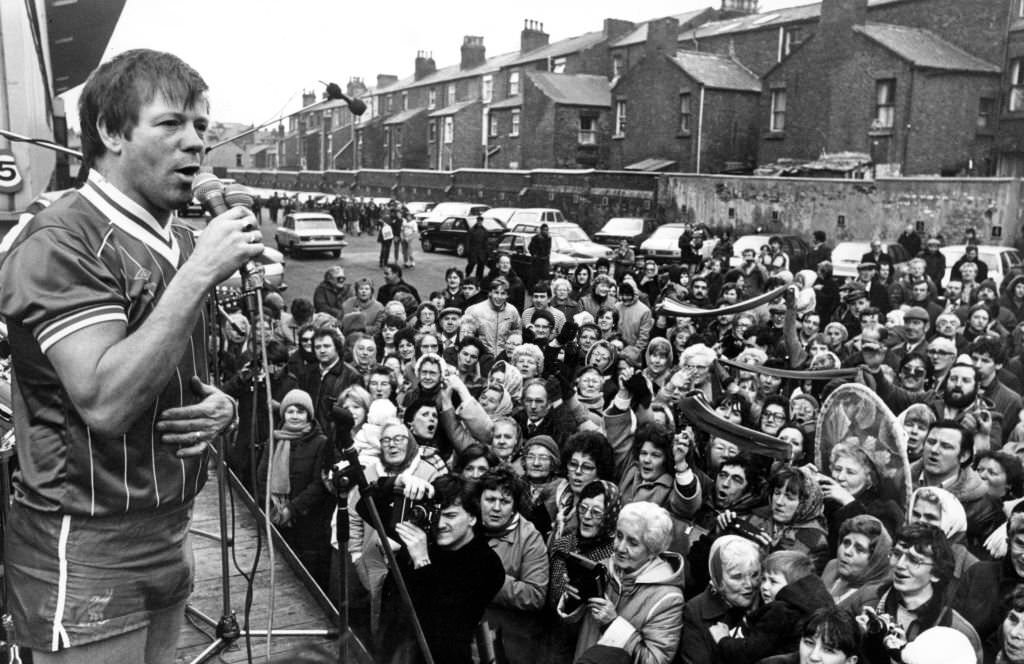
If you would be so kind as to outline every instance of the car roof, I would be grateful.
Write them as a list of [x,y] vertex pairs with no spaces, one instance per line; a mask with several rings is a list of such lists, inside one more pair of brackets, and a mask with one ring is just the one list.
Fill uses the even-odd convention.
[[318,212],[295,212],[288,215],[292,217],[296,220],[305,220],[320,219],[318,220],[328,219],[333,221],[333,218],[330,214]]

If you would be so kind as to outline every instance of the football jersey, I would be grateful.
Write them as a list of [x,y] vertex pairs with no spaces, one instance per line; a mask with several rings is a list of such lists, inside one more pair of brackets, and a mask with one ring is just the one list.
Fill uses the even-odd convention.
[[207,454],[177,459],[175,446],[161,444],[155,425],[162,410],[199,402],[188,386],[193,375],[208,383],[207,340],[211,332],[205,307],[173,375],[155,399],[121,437],[104,436],[88,427],[77,411],[45,352],[70,334],[96,324],[122,321],[129,336],[146,321],[173,277],[194,250],[193,232],[175,219],[166,228],[94,170],[78,193],[67,195],[34,217],[20,232],[0,264],[0,313],[7,323],[12,356],[14,420],[19,469],[13,480],[15,499],[35,509],[78,515],[100,516],[172,507],[190,502],[206,481]]

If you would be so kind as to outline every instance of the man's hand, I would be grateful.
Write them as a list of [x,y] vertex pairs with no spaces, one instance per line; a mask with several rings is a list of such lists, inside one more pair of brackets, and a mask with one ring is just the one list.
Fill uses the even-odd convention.
[[415,567],[418,568],[430,563],[428,549],[428,545],[426,533],[421,529],[408,521],[395,524],[395,530],[403,542]]
[[161,413],[156,428],[161,434],[161,443],[180,446],[175,455],[181,458],[202,454],[207,448],[209,442],[229,426],[236,415],[235,403],[229,396],[210,385],[202,383],[197,377],[192,377],[190,384],[193,393],[204,398],[198,403],[193,405],[167,409]]
[[220,283],[246,262],[259,256],[264,250],[261,231],[255,230],[256,220],[251,210],[241,207],[235,207],[209,221],[206,228],[198,238],[195,249],[186,264],[191,268],[200,270],[203,280],[213,286]]

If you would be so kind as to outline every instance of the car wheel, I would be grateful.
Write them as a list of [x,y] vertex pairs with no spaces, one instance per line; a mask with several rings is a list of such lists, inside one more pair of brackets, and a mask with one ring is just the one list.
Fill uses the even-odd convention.
[[339,250],[335,250],[331,252],[331,255],[336,258],[340,258],[342,252],[339,248]]
[[459,242],[455,248],[455,252],[458,257],[464,257],[466,254],[466,247],[465,243]]
[[279,239],[275,238],[276,248],[283,254],[288,254],[288,248],[285,243],[281,242]]
[[435,248],[431,240],[427,239],[421,239],[421,245],[422,249],[426,252],[434,252]]

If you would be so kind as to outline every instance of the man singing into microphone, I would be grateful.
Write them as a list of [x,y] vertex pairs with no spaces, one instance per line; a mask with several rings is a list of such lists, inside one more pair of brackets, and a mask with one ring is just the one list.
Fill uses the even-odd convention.
[[211,326],[205,315],[206,293],[263,249],[251,212],[237,207],[212,219],[198,241],[171,213],[187,202],[203,156],[208,117],[207,86],[197,72],[173,55],[143,49],[123,53],[97,69],[86,84],[79,103],[84,163],[90,169],[84,186],[33,218],[0,266],[0,311],[8,325],[13,358],[15,427],[20,465],[6,537],[6,571],[15,642],[33,648],[36,662],[172,662],[192,579],[186,535],[193,498],[206,481],[207,444],[234,422],[234,401],[210,385],[206,350]]

